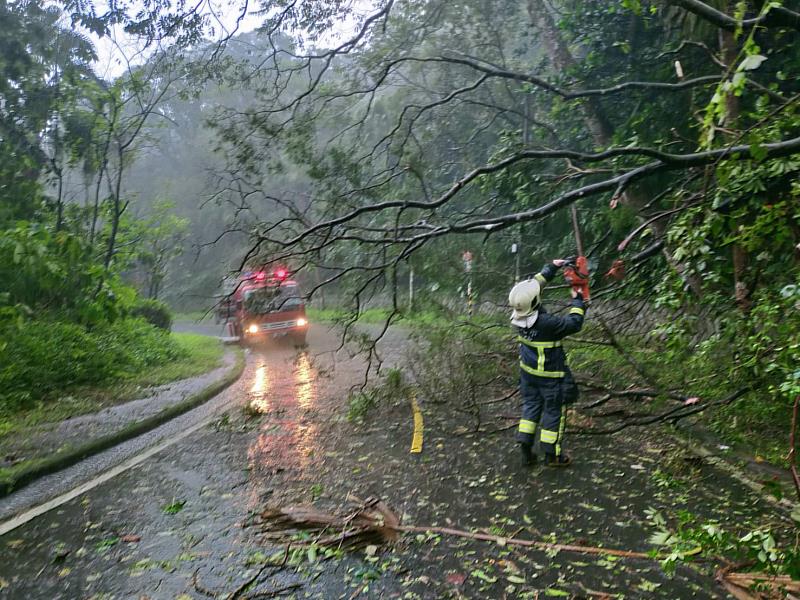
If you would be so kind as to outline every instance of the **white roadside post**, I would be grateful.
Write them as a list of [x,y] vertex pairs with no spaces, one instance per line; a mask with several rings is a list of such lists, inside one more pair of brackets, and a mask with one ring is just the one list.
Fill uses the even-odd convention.
[[413,265],[409,265],[409,280],[408,284],[409,306],[409,312],[412,312],[414,307],[414,269]]
[[472,270],[473,254],[467,250],[462,253],[462,258],[464,265],[464,269],[467,276],[467,301],[468,315],[472,318],[473,312],[473,301]]
[[515,257],[515,269],[514,282],[518,283],[520,279],[520,256],[518,243],[514,242],[511,246],[511,252]]

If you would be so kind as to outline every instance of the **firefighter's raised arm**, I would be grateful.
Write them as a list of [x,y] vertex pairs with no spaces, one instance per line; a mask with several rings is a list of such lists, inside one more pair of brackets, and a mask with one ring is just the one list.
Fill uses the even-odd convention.
[[535,275],[534,278],[540,285],[543,288],[554,278],[559,268],[560,268],[564,265],[566,261],[562,259],[557,259],[545,265],[540,272]]
[[580,293],[575,292],[568,313],[564,316],[548,314],[541,315],[539,321],[539,329],[550,339],[560,340],[569,335],[579,332],[582,328],[586,307],[586,305]]

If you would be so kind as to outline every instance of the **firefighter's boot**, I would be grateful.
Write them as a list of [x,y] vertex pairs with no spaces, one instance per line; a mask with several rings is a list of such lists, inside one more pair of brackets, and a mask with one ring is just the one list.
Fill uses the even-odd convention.
[[536,464],[537,460],[536,454],[533,451],[532,445],[522,442],[519,443],[520,452],[522,460],[522,466],[527,467],[533,466]]
[[545,462],[548,467],[561,468],[568,467],[572,462],[571,456],[563,454],[559,455],[551,454],[547,454]]

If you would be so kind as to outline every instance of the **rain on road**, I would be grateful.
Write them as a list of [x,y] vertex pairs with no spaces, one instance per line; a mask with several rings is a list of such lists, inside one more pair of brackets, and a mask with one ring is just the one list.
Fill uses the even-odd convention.
[[[240,524],[266,500],[278,499],[313,476],[314,464],[323,457],[317,442],[343,414],[342,406],[352,382],[362,379],[364,364],[339,347],[338,335],[320,326],[311,329],[308,349],[300,351],[280,340],[248,351],[247,365],[241,379],[222,394],[211,424],[109,481],[0,537],[0,598],[173,598],[192,589],[191,578],[200,565],[204,566],[205,585],[219,584],[221,590],[243,570],[254,547],[245,543]],[[207,332],[208,327],[189,326]]]
[[[689,511],[723,523],[771,511],[761,498],[710,464],[698,464],[696,477],[685,484],[653,476],[654,465],[675,448],[669,437],[633,431],[617,437],[576,437],[568,441],[578,460],[571,470],[521,469],[509,435],[468,434],[472,417],[453,406],[425,404],[425,446],[420,454],[409,453],[415,425],[408,401],[378,405],[360,427],[345,421],[348,393],[363,380],[365,363],[340,347],[337,333],[313,326],[305,351],[280,343],[250,351],[242,378],[217,398],[214,411],[201,413],[210,423],[120,475],[0,537],[0,598],[186,600],[229,595],[256,573],[267,557],[283,549],[260,538],[257,528],[248,526],[264,507],[303,503],[334,511],[355,497],[381,496],[403,517],[403,523],[435,525],[646,552],[652,530],[647,511]],[[403,538],[393,549],[374,556],[348,555],[270,572],[242,597],[351,598],[532,598],[553,596],[651,598],[728,598],[703,568],[679,568],[674,576],[665,575],[657,561],[519,550],[503,545],[422,534]],[[403,357],[408,333],[392,329],[379,348],[395,363]]]

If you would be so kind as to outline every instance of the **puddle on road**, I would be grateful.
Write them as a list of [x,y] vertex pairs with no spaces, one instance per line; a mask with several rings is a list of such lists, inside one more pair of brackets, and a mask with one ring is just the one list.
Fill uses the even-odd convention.
[[298,356],[295,370],[296,394],[298,406],[304,409],[310,409],[316,397],[316,391],[314,383],[316,375],[312,368],[311,362],[306,351]]
[[249,411],[263,415],[263,419],[258,436],[248,449],[248,465],[252,476],[256,478],[267,476],[273,486],[281,480],[297,481],[307,475],[317,443],[318,427],[309,414],[316,410],[318,397],[317,382],[318,374],[307,352],[292,355],[271,353],[262,357],[255,371],[250,392]]
[[252,386],[250,390],[250,394],[251,398],[249,402],[249,406],[253,411],[264,414],[269,412],[269,396],[270,392],[269,385],[269,381],[267,377],[267,365],[263,362],[257,367]]

